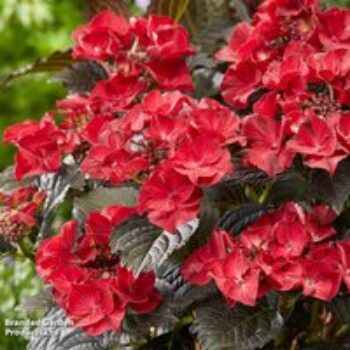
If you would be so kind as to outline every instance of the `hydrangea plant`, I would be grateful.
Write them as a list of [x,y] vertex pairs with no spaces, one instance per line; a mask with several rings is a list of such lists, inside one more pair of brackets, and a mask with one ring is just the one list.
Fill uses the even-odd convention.
[[[266,0],[258,6],[237,2],[235,9],[226,3],[181,1],[176,5],[161,1],[151,2],[149,12],[143,17],[128,17],[125,11],[102,10],[73,33],[74,47],[70,55],[75,62],[56,76],[69,89],[69,94],[38,121],[29,121],[11,126],[4,132],[4,141],[18,147],[14,170],[3,176],[0,215],[0,236],[11,249],[17,248],[34,261],[37,273],[49,290],[52,306],[45,316],[47,320],[69,319],[69,325],[43,335],[39,327],[29,343],[29,349],[233,349],[346,349],[350,342],[350,273],[349,203],[350,187],[350,11],[342,8],[326,8],[316,0]],[[66,222],[54,221],[57,209],[64,201],[71,204],[71,213]],[[209,11],[209,22],[201,27],[197,20],[207,8],[216,10],[219,20]],[[246,20],[237,23],[237,16]]]

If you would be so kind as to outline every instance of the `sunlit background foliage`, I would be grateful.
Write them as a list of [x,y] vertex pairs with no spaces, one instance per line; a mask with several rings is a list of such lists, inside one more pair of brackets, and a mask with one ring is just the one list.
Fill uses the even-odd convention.
[[[58,50],[65,50],[71,46],[70,36],[72,31],[78,24],[83,22],[86,5],[85,0],[0,0],[0,75],[4,74],[10,70],[31,62],[39,57],[44,57]],[[64,96],[64,89],[57,83],[47,83],[48,76],[44,74],[20,78],[0,90],[0,133],[8,125],[26,119],[39,118],[44,112],[53,108],[56,99]],[[2,259],[0,266],[0,350],[10,350],[25,349],[25,339],[5,336],[5,319],[22,319],[27,317],[19,307],[25,295],[33,295],[39,292],[42,287],[31,264],[25,261],[6,259]],[[13,149],[0,143],[0,170],[13,162]],[[335,1],[327,1],[327,5],[350,6],[350,0],[337,0]],[[135,4],[133,8],[136,12]]]

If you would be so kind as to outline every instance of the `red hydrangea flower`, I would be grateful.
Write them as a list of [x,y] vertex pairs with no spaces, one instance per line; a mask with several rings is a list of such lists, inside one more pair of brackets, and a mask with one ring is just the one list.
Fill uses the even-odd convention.
[[206,284],[213,278],[218,287],[228,300],[231,306],[237,301],[250,305],[254,305],[258,296],[259,282],[259,271],[251,262],[244,250],[240,248],[237,242],[224,231],[217,229],[209,241],[206,245],[194,251],[192,255],[184,262],[182,269],[182,273],[186,279],[191,283],[202,285]]
[[242,62],[237,65],[238,66],[232,67],[228,70],[225,75],[221,87],[221,92],[226,102],[234,107],[239,108],[243,108],[247,106],[249,97],[261,87],[261,80],[262,76],[260,71],[252,64],[248,62]]
[[98,144],[101,134],[110,126],[109,122],[112,122],[116,118],[112,115],[108,114],[106,115],[97,115],[87,122],[80,134],[82,139],[86,141],[92,145],[97,144]]
[[347,156],[344,152],[336,153],[337,141],[336,134],[332,124],[329,122],[316,116],[313,112],[309,111],[306,122],[301,125],[294,139],[288,142],[288,148],[294,151],[306,155],[304,162],[310,167],[324,169],[333,175],[339,162]]
[[336,218],[336,213],[330,208],[324,205],[319,205],[312,208],[312,210],[307,213],[307,220],[306,218],[309,233],[312,238],[313,242],[320,242],[335,235],[336,231],[334,227],[330,226]]
[[74,286],[82,285],[88,281],[91,277],[92,273],[77,265],[68,265],[63,267],[59,267],[51,273],[49,279],[44,282],[50,282],[55,287],[52,291],[53,296],[56,301],[59,305],[65,305],[67,297]]
[[15,174],[17,179],[20,180],[26,177],[40,175],[49,172],[55,172],[60,168],[62,160],[62,156],[65,150],[66,142],[64,133],[54,124],[52,115],[46,114],[40,122],[26,122],[13,125],[8,127],[4,133],[4,142],[11,143],[17,146],[19,150],[16,156],[16,163]]
[[343,280],[348,290],[350,290],[350,241],[341,241],[337,243],[337,247],[339,252],[341,265],[340,267],[342,275]]
[[350,13],[348,9],[336,7],[333,7],[326,11],[318,14],[319,21],[320,25],[319,32],[319,38],[322,43],[327,49],[331,49],[342,48],[348,49],[350,40],[348,26],[350,19]]
[[58,110],[68,117],[76,117],[87,116],[92,117],[94,113],[98,112],[98,106],[94,106],[91,101],[87,95],[72,94],[64,99],[56,101],[56,106]]
[[246,141],[244,136],[241,133],[241,122],[234,112],[218,103],[218,102],[212,99],[202,99],[199,104],[198,108],[191,116],[191,128],[190,132],[195,136],[199,136],[203,134],[207,135],[208,139],[214,138],[218,140],[221,145],[238,144],[244,146]]
[[171,116],[154,115],[149,124],[149,128],[144,129],[144,135],[146,139],[152,142],[156,143],[156,148],[164,148],[167,152],[167,156],[174,153],[177,145],[183,140],[186,139],[186,135],[188,127],[187,123],[182,119],[176,119]]
[[329,301],[333,299],[337,294],[339,290],[341,282],[341,274],[331,265],[327,262],[316,261],[308,260],[308,259],[302,262],[303,272],[304,270],[303,279],[303,294],[306,296],[312,296],[321,300],[325,301]]
[[299,260],[295,259],[285,259],[281,258],[276,260],[273,264],[270,272],[268,276],[268,280],[274,288],[280,291],[288,291],[296,289],[302,287],[303,275],[303,269],[301,265]]
[[135,207],[122,206],[118,205],[114,205],[110,206],[104,207],[101,213],[104,217],[108,218],[111,223],[113,227],[118,225],[123,221],[135,214],[136,214],[137,211]]
[[259,270],[252,265],[250,261],[241,250],[236,250],[229,254],[222,264],[213,264],[212,275],[218,287],[228,300],[233,302],[237,301],[247,305],[254,306],[258,297],[260,274]]
[[[108,11],[103,12],[72,34],[76,43],[73,58],[99,61],[106,79],[97,81],[91,91],[72,95],[56,104],[64,122],[54,122],[54,115],[48,114],[39,122],[27,122],[7,128],[4,140],[18,146],[16,177],[20,179],[59,170],[64,155],[71,154],[87,177],[115,184],[136,182],[140,189],[137,207],[111,206],[88,215],[83,226],[74,221],[67,222],[57,235],[41,242],[36,253],[37,272],[44,282],[51,284],[53,297],[77,326],[94,337],[109,331],[119,331],[127,310],[138,313],[152,312],[161,302],[161,295],[155,287],[156,276],[151,272],[135,275],[121,264],[120,257],[111,251],[109,244],[115,227],[136,213],[148,216],[150,222],[171,233],[198,216],[203,196],[201,186],[214,186],[233,171],[233,161],[241,166],[253,166],[273,177],[290,168],[296,155],[310,168],[321,168],[333,175],[339,162],[350,154],[350,128],[348,106],[350,102],[349,11],[340,9],[322,11],[318,0],[266,0],[258,9],[251,22],[237,25],[227,45],[217,53],[216,58],[230,63],[221,83],[221,95],[230,106],[241,110],[237,114],[213,99],[196,100],[176,90],[192,91],[192,78],[185,59],[194,53],[187,30],[168,17],[151,15],[146,18],[126,19]],[[234,237],[219,228],[215,229],[206,244],[192,252],[182,264],[181,273],[188,282],[202,286],[213,281],[231,306],[238,302],[252,306],[270,290],[285,292],[300,289],[303,294],[328,302],[337,295],[343,282],[350,290],[350,242],[330,240],[337,231],[332,225],[336,217],[334,211],[322,204],[309,208],[310,203],[286,202],[276,209],[270,210]],[[14,231],[18,240],[36,224],[36,216],[45,196],[33,189],[22,189],[9,196],[0,194],[0,237]]]
[[185,28],[175,23],[171,18],[156,15],[152,15],[147,19],[140,18],[132,22],[133,30],[137,37],[137,44],[145,54],[147,58],[142,62],[142,66],[147,70],[162,88],[167,89],[179,89],[185,91],[190,91],[193,89],[191,76],[184,60],[186,56],[194,54],[194,51],[189,41],[188,33]]
[[132,24],[133,30],[138,37],[140,46],[152,57],[157,57],[161,59],[175,59],[182,58],[186,56],[194,54],[194,51],[190,43],[189,36],[186,30],[183,26],[176,24],[173,19],[165,16],[151,15],[148,19],[140,18],[136,19]]
[[322,244],[311,247],[307,257],[301,261],[304,272],[303,275],[303,294],[306,296],[312,296],[321,300],[328,301],[334,298],[339,291],[342,279],[340,264],[340,256],[339,252],[333,244]]
[[237,243],[233,237],[232,237],[226,232],[220,229],[215,229],[207,244],[196,250],[186,259],[182,266],[181,271],[185,279],[191,283],[198,285],[206,285],[212,278],[212,264],[220,261],[226,257],[228,251],[232,251],[238,247]]
[[277,96],[273,93],[266,95],[259,102],[256,108],[256,112],[258,113],[245,118],[243,126],[243,132],[247,139],[248,144],[244,158],[246,162],[262,170],[271,176],[273,176],[285,170],[291,166],[295,153],[291,149],[287,147],[286,137],[288,128],[285,118],[280,121],[276,120],[276,114],[278,109],[276,103]]
[[147,212],[149,220],[153,223],[163,228],[172,234],[180,224],[184,224],[195,218],[199,212],[200,200],[202,195],[200,189],[192,184],[188,178],[172,169],[171,164],[165,164],[156,170],[150,178],[144,183],[139,196],[139,208],[141,212]]
[[303,226],[303,225],[297,222],[288,222],[284,222],[276,223],[274,227],[275,240],[276,242],[273,247],[273,251],[272,255],[275,257],[283,257],[287,258],[300,257],[304,251],[307,245],[310,241],[310,237]]
[[214,184],[221,180],[226,175],[233,172],[233,165],[232,165],[230,152],[226,149],[222,148],[217,140],[209,137],[209,135],[204,134],[204,135],[186,143],[184,143],[171,160],[171,163],[174,169],[181,174],[187,176],[193,184],[198,186],[205,185],[209,186]]
[[83,329],[88,335],[96,336],[104,333],[110,330],[119,331],[123,319],[125,314],[125,308],[120,300],[113,294],[111,286],[112,280],[105,279],[107,280],[96,280],[85,283],[82,285],[73,286],[67,298],[66,304],[66,308],[69,318],[73,321],[75,326]]
[[135,100],[138,95],[146,89],[146,84],[139,79],[138,74],[132,74],[124,76],[119,74],[106,81],[98,81],[91,93],[90,100],[98,106],[101,113],[109,113],[122,111],[128,108]]
[[248,22],[241,22],[236,25],[230,37],[228,45],[219,50],[215,55],[215,58],[222,61],[230,62],[235,63],[239,58],[239,52],[242,48],[246,42],[253,28]]
[[307,85],[307,79],[309,71],[308,67],[303,56],[299,54],[298,55],[294,53],[294,55],[289,55],[283,58],[281,62],[274,61],[270,64],[265,73],[263,77],[263,82],[265,86],[271,89],[276,90],[282,90],[290,94],[299,92],[304,91]]
[[262,252],[268,251],[274,238],[273,232],[271,228],[273,223],[270,217],[264,216],[255,222],[255,224],[250,226],[242,232],[240,238],[242,245],[254,255],[257,255]]
[[36,265],[36,270],[39,276],[45,280],[43,281],[49,281],[51,275],[55,270],[72,265],[76,259],[71,251],[74,243],[77,229],[77,222],[73,220],[72,221],[65,223],[62,227],[59,234],[42,242],[37,250],[35,259]]
[[106,60],[110,58],[115,58],[121,50],[131,45],[132,36],[129,24],[124,17],[116,15],[116,14],[110,11],[103,11],[97,15],[88,23],[77,29],[73,34],[73,38],[76,43],[76,45],[73,51],[73,57],[77,59],[94,60]]
[[123,303],[129,304],[132,309],[138,312],[145,313],[151,312],[158,306],[161,301],[161,294],[154,288],[155,282],[155,277],[154,273],[143,273],[137,278],[130,271],[123,267],[119,266],[117,272],[118,278],[114,280],[113,289]]
[[109,246],[110,238],[113,228],[122,221],[135,213],[135,208],[129,207],[111,206],[103,209],[101,213],[94,212],[90,213],[85,223],[85,230],[83,236],[77,237],[77,222],[73,220],[62,227],[59,234],[42,242],[37,250],[36,261],[38,274],[46,283],[50,283],[53,287],[53,295],[57,303],[67,312],[67,316],[73,321],[75,326],[81,328],[90,335],[96,336],[109,331],[119,331],[128,306],[138,312],[151,312],[161,303],[161,295],[155,288],[155,277],[153,273],[142,273],[137,277],[130,271],[119,265],[119,257],[111,253]]
[[349,79],[348,74],[350,70],[349,62],[350,54],[349,49],[338,49],[326,52],[322,52],[315,54],[308,58],[308,64],[314,71],[315,78],[321,83],[326,83],[330,85],[338,91],[341,91],[349,88]]
[[193,84],[191,76],[188,68],[184,60],[162,60],[152,60],[148,63],[144,65],[145,68],[151,75],[161,88],[168,90],[173,90],[178,89],[182,91],[193,91]]
[[90,151],[84,160],[81,165],[81,170],[86,174],[94,178],[109,181],[114,184],[118,184],[136,176],[139,172],[148,168],[149,164],[142,154],[138,155],[123,149],[118,150],[118,149],[113,150],[112,146],[95,146]]
[[330,225],[334,218],[334,213],[328,208],[324,206],[318,206],[306,212],[296,203],[288,202],[272,213],[266,214],[242,232],[237,240],[221,230],[216,229],[207,244],[195,250],[185,261],[181,270],[185,279],[191,283],[199,285],[206,285],[212,278],[231,306],[237,301],[249,305],[254,305],[257,299],[261,297],[273,288],[279,291],[288,291],[302,288],[304,296],[312,296],[322,300],[329,301],[339,292],[342,276],[346,284],[348,265],[347,260],[348,248],[346,244],[338,243],[337,250],[333,244],[316,244],[311,240],[315,231],[319,228],[326,235],[333,233],[333,229]]
[[350,150],[350,113],[348,112],[343,112],[339,117],[338,124],[337,122],[336,128],[337,134],[338,146],[339,148],[343,148],[345,152],[349,152]]

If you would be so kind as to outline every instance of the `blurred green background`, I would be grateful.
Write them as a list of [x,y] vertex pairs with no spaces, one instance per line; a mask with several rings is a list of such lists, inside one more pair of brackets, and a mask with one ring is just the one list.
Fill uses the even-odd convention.
[[[0,76],[9,71],[31,62],[39,57],[44,57],[57,50],[64,50],[71,46],[70,36],[75,27],[84,21],[84,12],[86,8],[86,0],[0,0]],[[1,136],[5,127],[10,124],[27,119],[40,118],[44,112],[54,108],[55,100],[66,95],[59,83],[47,83],[48,76],[42,74],[24,77],[14,81],[9,85],[0,89],[0,130]],[[2,261],[0,265],[0,350],[10,350],[25,349],[25,342],[23,338],[5,336],[4,329],[5,319],[22,319],[25,315],[15,307],[21,303],[24,296],[36,294],[42,287],[31,264],[25,261],[13,261],[8,259]],[[12,163],[14,149],[4,145],[0,141],[0,169]],[[350,6],[350,0],[339,0],[337,1],[328,1],[327,5],[338,4],[344,6]]]

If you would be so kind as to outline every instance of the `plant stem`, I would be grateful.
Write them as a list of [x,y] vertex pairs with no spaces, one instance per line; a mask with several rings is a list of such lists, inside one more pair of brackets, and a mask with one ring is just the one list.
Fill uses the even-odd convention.
[[34,255],[32,251],[33,251],[33,245],[29,238],[28,237],[24,237],[21,241],[18,242],[18,246],[24,257],[25,257],[33,261],[34,261]]
[[314,300],[312,306],[311,313],[310,324],[309,326],[310,330],[313,330],[315,327],[317,323],[319,317],[319,313],[321,304],[319,300]]
[[271,188],[271,185],[269,184],[267,184],[263,192],[259,198],[258,201],[259,204],[264,204],[267,200],[269,196]]
[[181,19],[189,4],[189,0],[185,0],[183,5],[182,6],[177,12],[175,19],[176,22],[179,22]]
[[349,324],[345,324],[341,326],[337,331],[335,335],[335,338],[339,338],[347,334],[347,332],[348,334],[350,330],[350,326]]
[[245,186],[245,189],[244,189],[246,197],[255,203],[259,203],[259,197],[254,190],[255,189],[253,189],[249,186]]

